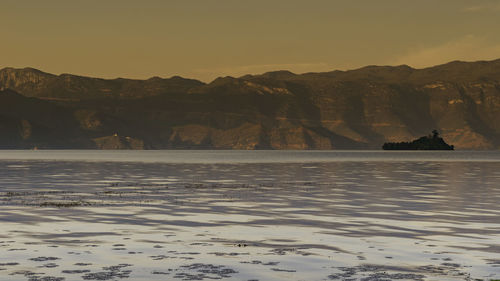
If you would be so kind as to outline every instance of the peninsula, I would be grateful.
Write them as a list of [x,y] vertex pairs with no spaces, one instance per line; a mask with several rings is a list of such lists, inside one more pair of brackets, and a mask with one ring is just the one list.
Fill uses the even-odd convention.
[[438,130],[433,130],[432,135],[426,136],[421,137],[411,142],[384,143],[382,148],[385,150],[454,150],[454,146],[446,143],[439,135]]

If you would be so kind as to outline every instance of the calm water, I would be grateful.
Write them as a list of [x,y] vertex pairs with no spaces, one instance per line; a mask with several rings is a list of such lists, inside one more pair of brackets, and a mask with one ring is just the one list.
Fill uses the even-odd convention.
[[67,280],[256,280],[448,280],[500,279],[500,152],[463,152],[301,151],[0,151],[0,280],[60,281]]

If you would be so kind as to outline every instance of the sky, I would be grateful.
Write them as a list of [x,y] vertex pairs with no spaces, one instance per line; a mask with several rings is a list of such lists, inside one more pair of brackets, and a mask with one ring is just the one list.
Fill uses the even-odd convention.
[[208,82],[219,76],[239,76],[277,70],[288,70],[297,73],[353,69],[368,65],[394,65],[407,64],[418,69],[455,60],[473,61],[500,59],[500,0],[191,0],[0,0],[0,67],[32,67],[55,74],[68,73],[95,77],[110,78],[118,77],[144,79],[155,76],[166,77],[178,75]]

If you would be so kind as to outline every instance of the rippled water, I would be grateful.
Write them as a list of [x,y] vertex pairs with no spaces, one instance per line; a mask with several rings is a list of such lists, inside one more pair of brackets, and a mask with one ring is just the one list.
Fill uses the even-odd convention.
[[500,152],[281,152],[175,151],[171,152],[23,151],[0,151],[0,280],[146,280],[327,280],[447,280],[500,279]]

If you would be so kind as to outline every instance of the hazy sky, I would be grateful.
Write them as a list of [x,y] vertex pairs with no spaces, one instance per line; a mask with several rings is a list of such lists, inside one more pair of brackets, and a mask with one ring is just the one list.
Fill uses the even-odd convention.
[[274,70],[287,69],[297,73],[338,69],[351,69],[370,64],[392,65],[407,64],[416,67],[425,67],[453,60],[484,60],[500,58],[500,0],[282,0],[39,0],[0,0],[0,67],[33,67],[56,74],[68,73],[109,78],[122,77],[132,78],[165,77],[179,75],[208,81],[218,76],[258,73]]

